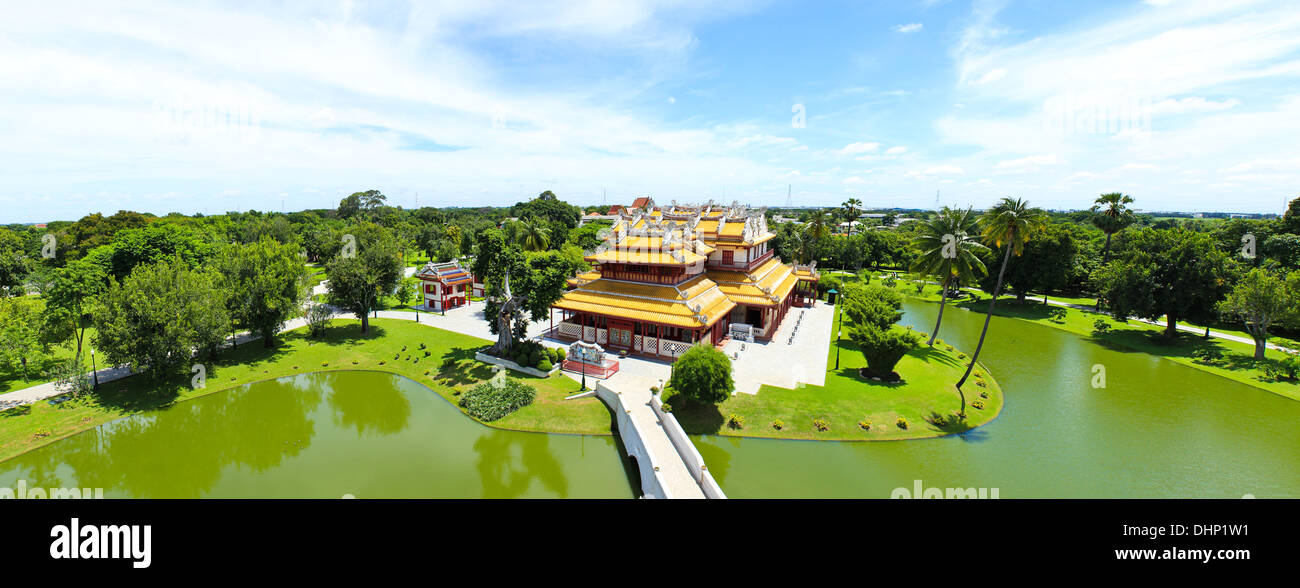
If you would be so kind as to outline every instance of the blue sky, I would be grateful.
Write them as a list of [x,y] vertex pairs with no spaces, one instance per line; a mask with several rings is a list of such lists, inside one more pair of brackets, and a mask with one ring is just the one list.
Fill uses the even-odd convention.
[[1300,13],[1294,2],[1160,0],[1112,2],[982,1],[778,2],[649,0],[558,2],[288,2],[168,3],[143,0],[118,9],[91,2],[44,2],[10,6],[0,29],[0,222],[35,222],[127,208],[156,213],[326,207],[352,191],[381,188],[394,204],[451,206],[514,203],[549,188],[571,203],[621,203],[643,194],[665,201],[741,201],[759,205],[792,204],[833,206],[855,196],[872,206],[932,207],[935,203],[981,206],[1008,194],[1051,208],[1084,208],[1099,192],[1126,191],[1146,210],[1218,210],[1276,212],[1300,193]]

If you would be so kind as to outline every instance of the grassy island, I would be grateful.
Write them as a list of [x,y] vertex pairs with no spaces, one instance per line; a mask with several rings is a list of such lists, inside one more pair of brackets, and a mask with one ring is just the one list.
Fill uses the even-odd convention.
[[[847,339],[831,343],[825,386],[805,386],[794,390],[764,385],[756,395],[737,393],[718,406],[694,404],[675,398],[671,389],[664,396],[687,433],[791,439],[830,440],[897,440],[935,437],[959,433],[992,421],[1002,409],[1004,398],[998,383],[981,364],[974,373],[981,375],[966,383],[967,418],[963,421],[952,418],[961,402],[954,384],[961,376],[969,359],[940,341],[933,347],[922,345],[908,352],[895,368],[902,381],[887,383],[866,378],[859,372],[867,364],[856,343]],[[840,353],[840,369],[835,369],[836,345]],[[741,428],[731,422],[733,414],[743,420]],[[899,418],[906,420],[906,428],[899,427]]]
[[[122,417],[165,409],[172,404],[260,381],[310,372],[336,370],[369,370],[396,373],[421,382],[455,405],[459,394],[495,375],[491,367],[474,359],[475,351],[489,343],[474,337],[408,321],[373,318],[370,333],[361,335],[359,320],[335,319],[322,338],[308,338],[305,327],[281,334],[276,347],[266,350],[259,341],[248,343],[222,353],[218,361],[198,361],[207,367],[207,387],[191,389],[189,375],[159,384],[140,374],[101,385],[99,393],[59,402],[42,401],[0,412],[0,461]],[[487,425],[507,430],[611,435],[611,415],[602,402],[593,397],[564,401],[565,397],[578,392],[579,384],[560,373],[542,379],[511,373],[538,390],[534,403]]]

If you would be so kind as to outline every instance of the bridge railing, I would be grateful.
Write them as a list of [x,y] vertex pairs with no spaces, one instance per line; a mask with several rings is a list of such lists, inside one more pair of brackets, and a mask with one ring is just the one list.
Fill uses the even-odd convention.
[[686,465],[692,476],[702,489],[707,498],[714,499],[723,499],[727,497],[709,471],[701,455],[675,417],[662,409],[663,404],[658,394],[651,397],[651,406],[661,422],[679,456]]
[[598,382],[595,387],[597,396],[615,412],[617,426],[625,448],[630,456],[636,457],[644,495],[659,498],[673,498],[664,479],[660,460],[645,441],[646,435],[624,404],[620,393],[609,388],[602,382]]

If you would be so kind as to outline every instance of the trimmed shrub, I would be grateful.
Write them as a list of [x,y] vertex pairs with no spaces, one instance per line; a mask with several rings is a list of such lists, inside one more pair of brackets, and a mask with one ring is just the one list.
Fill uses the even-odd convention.
[[743,416],[732,413],[729,417],[727,423],[730,428],[735,429],[743,429],[745,420]]
[[771,427],[775,430],[779,431],[783,429],[785,425],[781,419],[777,419],[771,422]]
[[482,383],[472,388],[460,396],[458,405],[476,419],[486,422],[496,421],[533,402],[536,395],[535,388],[515,379],[507,377],[506,378]]
[[814,418],[812,422],[813,426],[816,431],[820,431],[824,432],[829,430],[830,426],[829,422],[827,420],[820,418]]
[[854,326],[850,330],[850,338],[858,344],[868,365],[867,371],[874,376],[883,378],[892,376],[894,368],[906,353],[921,343],[922,338],[915,333],[899,329],[882,330],[871,326]]
[[908,429],[909,424],[907,420],[903,417],[899,417],[896,422],[896,426],[900,429],[904,430]]
[[672,374],[668,386],[684,397],[699,403],[716,404],[726,400],[734,389],[734,382],[731,372],[731,360],[722,352],[708,344],[700,344],[692,347],[678,358],[672,367]]
[[552,363],[549,359],[542,359],[537,365],[537,369],[542,371],[547,372],[551,371],[554,367]]
[[557,356],[558,362],[563,362],[566,358],[567,354],[567,350],[563,348],[557,348],[555,349]]
[[870,430],[871,422],[867,420],[863,420],[858,422],[859,427],[864,430]]

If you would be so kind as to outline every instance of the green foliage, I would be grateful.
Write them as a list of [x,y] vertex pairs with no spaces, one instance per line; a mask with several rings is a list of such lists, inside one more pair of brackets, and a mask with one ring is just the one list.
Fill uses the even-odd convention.
[[826,419],[820,418],[815,418],[811,421],[813,426],[816,431],[823,432],[830,430],[830,423]]
[[23,298],[0,298],[0,361],[18,372],[23,378],[27,380],[29,365],[43,360],[49,348],[46,342],[42,340],[36,301]]
[[70,394],[77,397],[94,392],[94,381],[88,373],[89,369],[81,361],[79,356],[75,356],[64,361],[57,362],[53,368],[45,375],[61,393]]
[[727,422],[728,427],[732,429],[744,429],[745,420],[743,416],[734,413],[729,416]]
[[227,294],[220,284],[220,278],[210,271],[192,270],[179,256],[157,263],[138,267],[120,284],[114,280],[102,296],[94,316],[96,345],[112,364],[130,363],[137,370],[148,366],[148,376],[158,382],[189,369],[193,351],[198,350],[214,355],[231,326],[227,305]]
[[722,352],[707,344],[699,344],[692,347],[680,356],[673,364],[669,386],[686,398],[701,404],[717,404],[729,398],[734,388],[730,359]]
[[880,329],[887,329],[902,319],[902,295],[892,288],[887,286],[872,285],[862,286],[855,284],[846,284],[843,291],[844,301],[844,318],[856,325],[870,326]]
[[326,305],[313,303],[306,308],[305,315],[310,337],[319,337],[325,333],[329,320],[332,316],[332,310]]
[[896,426],[900,429],[906,430],[909,426],[909,423],[907,419],[900,416],[896,421]]
[[544,372],[550,372],[554,368],[554,364],[548,359],[543,359],[538,362],[536,368]]
[[478,385],[461,395],[458,404],[469,414],[480,421],[489,422],[496,421],[533,402],[536,396],[536,389],[514,378],[502,377]]
[[1233,266],[1227,255],[1220,250],[1211,236],[1182,229],[1157,230],[1145,229],[1132,235],[1114,260],[1097,271],[1093,279],[1114,317],[1121,321],[1132,315],[1153,321],[1165,316],[1168,326],[1165,334],[1172,337],[1176,332],[1173,326],[1178,320],[1212,318],[1215,305],[1226,293]]
[[1276,323],[1289,322],[1295,320],[1300,312],[1300,299],[1293,299],[1288,290],[1286,281],[1268,271],[1261,268],[1254,268],[1247,273],[1235,285],[1224,300],[1220,301],[1217,307],[1220,313],[1232,319],[1239,320],[1256,342],[1256,359],[1264,358],[1264,343],[1268,337],[1270,328]]
[[867,363],[867,372],[872,376],[892,379],[894,368],[906,353],[920,344],[922,338],[914,332],[896,328],[882,329],[869,325],[865,326],[854,324],[849,329],[850,337],[859,347]]
[[362,332],[368,332],[368,313],[376,308],[379,297],[384,293],[392,291],[404,274],[396,242],[388,231],[375,225],[361,225],[355,228],[356,248],[355,256],[348,257],[341,255],[327,263],[327,271],[330,277],[328,286],[332,302],[341,308],[352,313],[362,320]]
[[1050,320],[1059,323],[1064,323],[1068,314],[1067,308],[1057,306],[1049,309],[1047,314]]
[[1110,322],[1103,318],[1098,318],[1093,321],[1093,327],[1092,332],[1095,336],[1100,335],[1104,335],[1112,329]]
[[227,307],[230,314],[240,325],[261,336],[265,347],[272,347],[277,334],[291,318],[298,315],[309,294],[307,285],[308,273],[296,245],[280,243],[268,237],[264,237],[256,243],[226,246],[217,257],[215,266],[223,280],[222,285],[228,294]]

